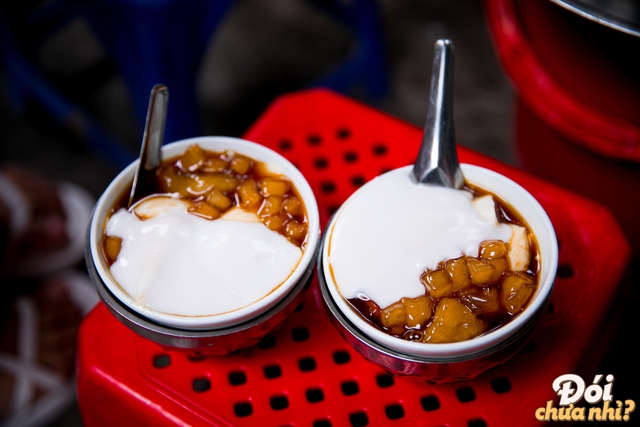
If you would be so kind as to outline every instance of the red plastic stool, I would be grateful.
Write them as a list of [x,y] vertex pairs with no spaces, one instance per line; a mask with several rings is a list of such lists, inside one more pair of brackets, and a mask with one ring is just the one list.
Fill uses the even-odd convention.
[[[350,349],[330,324],[315,282],[301,306],[277,330],[268,335],[256,346],[225,357],[190,357],[182,353],[169,352],[126,329],[101,304],[84,320],[79,335],[78,399],[85,426],[188,426],[371,426],[394,425],[466,427],[473,426],[540,426],[534,411],[556,397],[551,385],[556,376],[572,372],[592,378],[606,348],[605,338],[616,322],[607,316],[630,256],[629,246],[609,211],[597,204],[462,147],[458,152],[462,161],[489,167],[514,179],[530,191],[546,209],[556,229],[560,245],[559,271],[549,310],[540,328],[526,347],[510,361],[483,374],[472,381],[432,386],[406,378],[394,378]],[[281,97],[271,105],[244,137],[275,149],[293,161],[306,176],[317,195],[324,225],[333,211],[359,186],[386,170],[414,162],[422,134],[422,130],[327,90],[311,90]]]

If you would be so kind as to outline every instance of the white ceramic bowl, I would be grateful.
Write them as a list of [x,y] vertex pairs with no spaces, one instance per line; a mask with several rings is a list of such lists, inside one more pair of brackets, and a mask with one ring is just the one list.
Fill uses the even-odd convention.
[[[376,361],[376,352],[381,349],[390,349],[393,356],[400,359],[404,356],[428,363],[443,363],[472,359],[477,356],[489,354],[514,338],[523,328],[530,329],[544,309],[552,291],[557,267],[558,249],[554,229],[545,211],[530,193],[509,178],[487,169],[463,163],[462,168],[466,182],[493,193],[513,207],[524,219],[533,233],[538,243],[540,260],[539,283],[536,291],[525,310],[508,323],[495,330],[470,340],[452,343],[434,344],[408,341],[388,335],[363,319],[341,295],[339,284],[334,282],[329,255],[329,243],[336,224],[340,219],[340,213],[349,207],[348,199],[335,214],[324,236],[320,257],[320,286],[326,286],[331,299],[329,302],[332,309],[337,308],[344,327],[340,333],[356,333],[361,341],[362,336],[376,344],[377,349],[369,348],[364,351],[366,357]],[[390,174],[410,174],[412,165],[388,172]],[[376,180],[372,180],[350,197],[354,198],[367,186],[376,185]],[[327,300],[327,293],[323,288],[323,294]]]
[[277,168],[292,181],[304,203],[307,215],[309,235],[305,250],[297,267],[284,283],[271,292],[254,303],[234,311],[204,316],[181,316],[158,312],[136,304],[128,293],[123,290],[111,275],[109,266],[103,255],[101,244],[107,219],[110,211],[126,191],[128,193],[138,161],[134,162],[124,169],[111,183],[97,202],[89,228],[88,242],[91,260],[98,274],[110,292],[125,306],[146,318],[166,326],[189,330],[209,330],[226,328],[249,321],[270,310],[290,292],[309,268],[313,268],[314,257],[319,241],[320,230],[318,209],[315,197],[306,179],[294,165],[277,153],[261,145],[241,139],[228,137],[199,137],[179,141],[165,145],[162,149],[163,158],[168,159],[182,154],[189,145],[197,144],[205,150],[221,152],[231,150],[267,164],[270,169]]

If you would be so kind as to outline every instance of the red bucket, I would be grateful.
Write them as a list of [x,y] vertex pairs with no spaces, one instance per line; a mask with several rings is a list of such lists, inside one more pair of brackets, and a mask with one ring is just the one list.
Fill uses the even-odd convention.
[[516,140],[519,161],[524,169],[602,203],[615,214],[633,248],[634,256],[640,256],[640,67],[636,65],[640,44],[640,38],[605,26],[577,15],[547,0],[486,0],[484,4],[487,22],[500,60],[517,93]]

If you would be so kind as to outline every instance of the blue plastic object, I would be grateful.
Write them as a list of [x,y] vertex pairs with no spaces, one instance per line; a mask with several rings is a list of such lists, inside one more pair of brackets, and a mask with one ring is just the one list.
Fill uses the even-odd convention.
[[[126,145],[100,125],[99,119],[72,101],[53,84],[37,64],[37,51],[50,35],[77,17],[84,17],[88,21],[127,85],[140,129],[144,127],[151,88],[158,83],[167,85],[171,92],[165,134],[165,142],[200,135],[200,122],[196,92],[197,71],[209,39],[234,0],[191,0],[187,2],[175,0],[86,0],[81,2],[70,0],[54,0],[35,7],[27,5],[20,11],[13,10],[10,16],[5,16],[0,7],[0,36],[2,43],[1,53],[4,64],[8,103],[18,113],[22,113],[27,100],[34,100],[46,109],[57,122],[76,131],[92,149],[119,167],[123,167],[136,158],[138,153],[130,152]],[[17,30],[21,38],[14,37]]]
[[334,67],[326,74],[314,82],[311,86],[324,86],[343,93],[348,93],[353,89],[364,89],[367,95],[372,99],[378,99],[386,94],[388,86],[384,41],[376,0],[308,0],[353,30],[356,40],[351,50],[345,59]]
[[200,135],[200,124],[196,90],[197,74],[203,54],[212,33],[234,0],[87,0],[79,3],[80,9],[105,47],[108,53],[116,62],[119,70],[129,88],[138,121],[144,124],[151,88],[158,83],[166,85],[170,91],[165,136],[166,142]]
[[71,128],[84,139],[91,149],[118,167],[123,167],[130,163],[138,155],[129,150],[124,143],[112,135],[88,112],[71,102],[53,86],[34,64],[27,55],[20,51],[15,43],[4,16],[0,15],[0,54],[3,63],[7,102],[14,111],[19,114],[23,113],[27,100],[34,100],[44,107],[56,122],[64,126]]
[[[39,68],[36,53],[48,37],[77,17],[85,17],[128,87],[139,128],[144,127],[150,91],[155,84],[162,83],[170,89],[170,95],[165,134],[165,142],[201,135],[200,118],[196,89],[198,71],[203,55],[211,36],[232,5],[234,0],[51,0],[35,7],[25,3],[16,21],[14,14],[4,17],[0,8],[0,36],[2,40],[1,54],[6,67],[7,95],[11,106],[20,113],[27,99],[33,99],[45,108],[61,125],[72,128],[85,139],[89,147],[119,167],[123,167],[138,156],[101,125],[98,117],[93,116],[56,87]],[[354,89],[364,89],[371,100],[382,97],[387,92],[387,80],[382,32],[375,0],[307,0],[353,31],[356,40],[347,56],[309,86],[324,86],[343,93],[349,93]]]

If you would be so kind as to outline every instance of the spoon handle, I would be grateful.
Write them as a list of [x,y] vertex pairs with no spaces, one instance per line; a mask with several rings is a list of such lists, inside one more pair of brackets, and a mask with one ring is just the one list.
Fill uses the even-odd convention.
[[128,207],[131,207],[138,198],[152,190],[155,183],[155,173],[161,162],[161,147],[163,142],[166,117],[168,102],[168,89],[165,85],[157,84],[151,90],[139,161],[133,182],[129,200]]
[[434,184],[454,188],[462,188],[464,181],[457,156],[453,117],[453,86],[454,64],[454,46],[452,41],[447,39],[440,39],[435,44],[433,67],[430,91],[429,104],[421,147],[412,172],[413,179],[419,183]]
[[144,165],[146,170],[152,170],[159,166],[161,162],[160,150],[164,138],[164,134],[168,100],[168,88],[161,84],[157,84],[152,88],[143,138],[146,151],[145,155],[146,161]]

